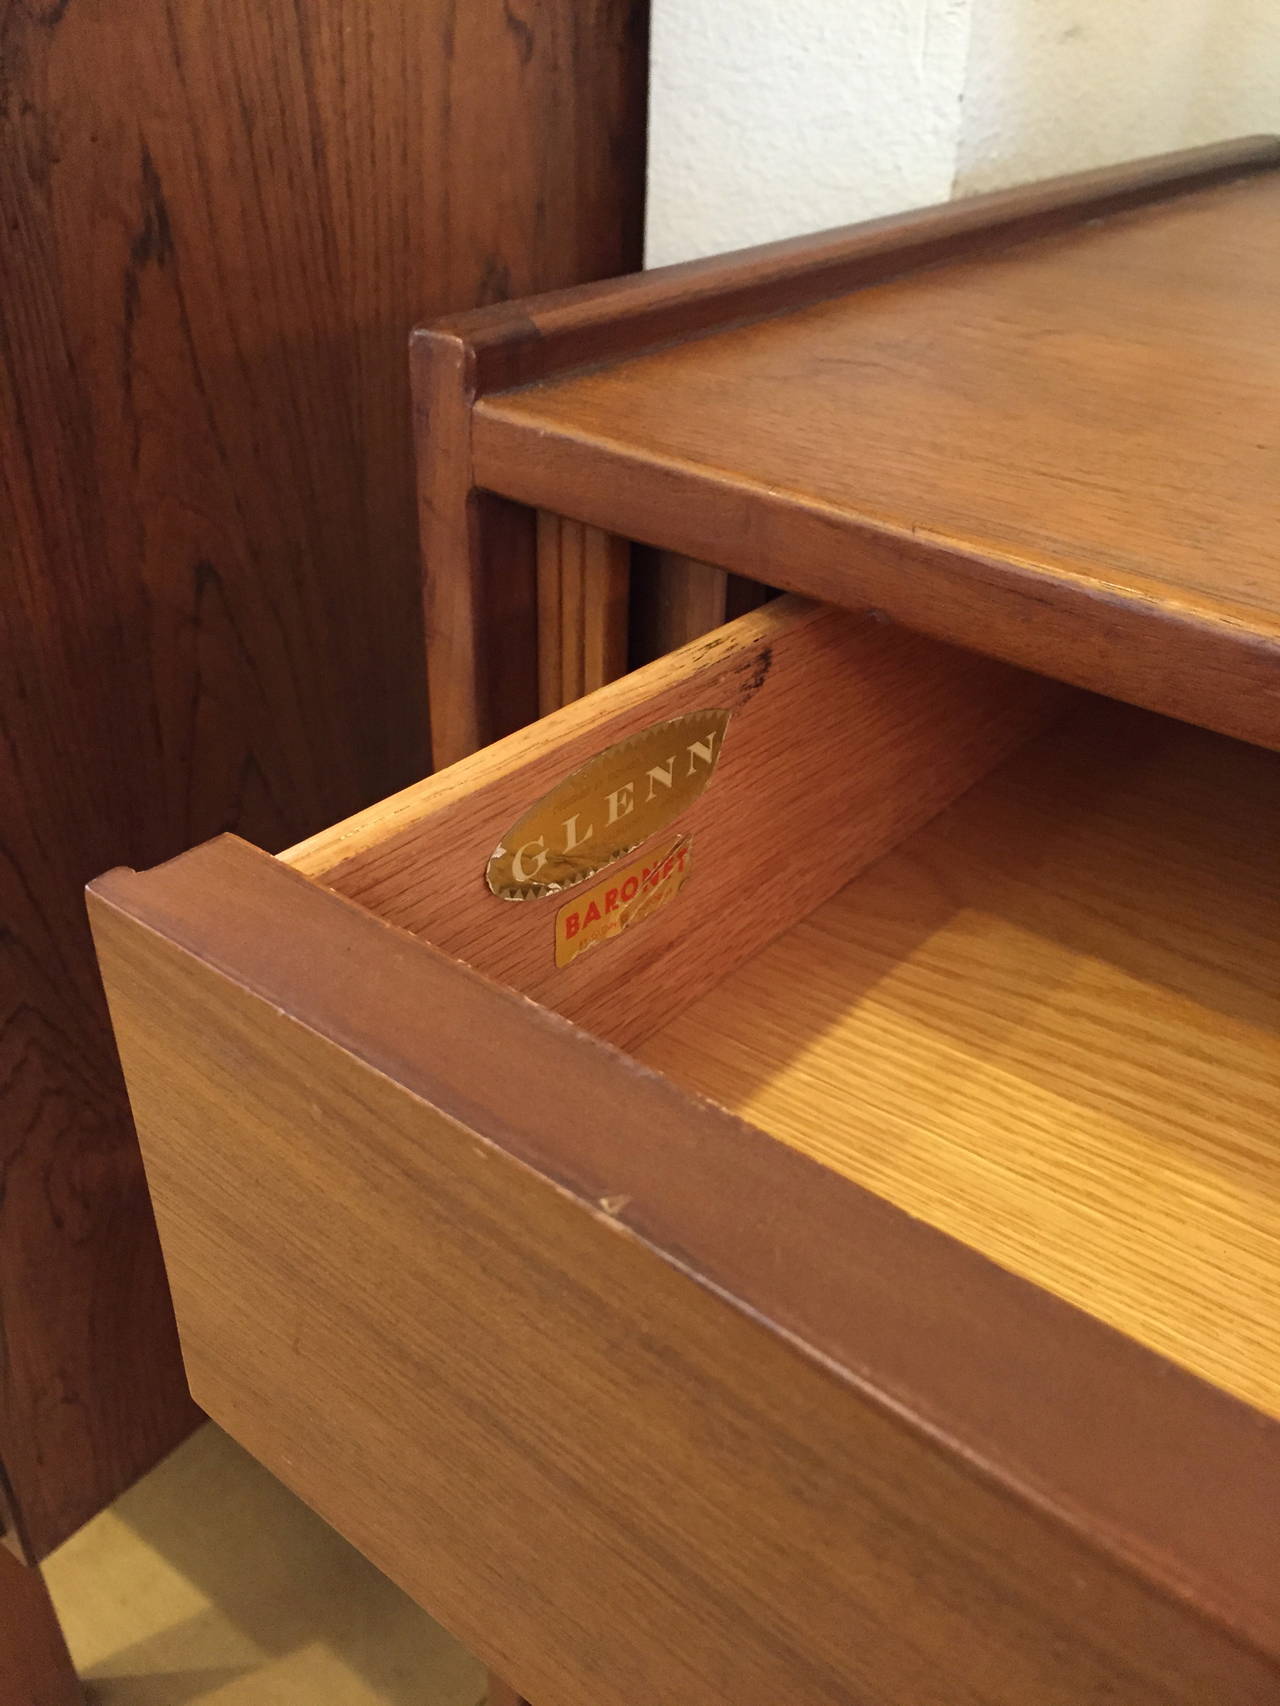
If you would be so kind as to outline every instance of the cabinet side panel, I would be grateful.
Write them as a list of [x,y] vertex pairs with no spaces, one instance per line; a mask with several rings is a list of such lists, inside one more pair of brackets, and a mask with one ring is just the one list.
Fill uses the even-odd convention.
[[85,1696],[80,1688],[49,1593],[39,1570],[21,1565],[4,1547],[0,1545],[0,1706],[85,1706]]
[[319,0],[283,7],[238,0],[100,0],[92,5],[5,6],[0,24],[0,581],[0,1282],[0,1447],[26,1549],[41,1556],[173,1445],[194,1422],[138,1158],[85,925],[81,889],[90,876],[120,861],[149,865],[227,828],[282,846],[422,774],[428,743],[406,340],[415,319],[618,272],[638,264],[644,155],[644,6],[637,0],[533,0],[516,7],[445,0]]

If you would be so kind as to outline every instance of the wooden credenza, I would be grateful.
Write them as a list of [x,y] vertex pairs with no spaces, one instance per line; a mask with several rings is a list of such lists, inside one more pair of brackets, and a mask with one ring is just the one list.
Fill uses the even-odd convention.
[[[117,871],[93,885],[92,914],[195,1394],[207,1410],[539,1706],[848,1706],[1263,1704],[1280,1694],[1280,1249],[1276,1186],[1280,995],[1280,388],[1273,329],[1280,254],[1280,146],[1249,140],[461,318],[418,339],[435,733],[445,769],[275,858],[226,837],[145,874]],[[626,541],[787,591],[707,634],[704,576],[684,647],[625,673]],[[503,648],[520,627],[541,633],[545,717],[503,739]],[[534,542],[538,574],[502,575]]]

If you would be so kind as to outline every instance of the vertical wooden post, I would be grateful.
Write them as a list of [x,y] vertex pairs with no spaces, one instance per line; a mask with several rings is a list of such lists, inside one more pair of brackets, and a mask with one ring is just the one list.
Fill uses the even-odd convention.
[[654,570],[654,631],[655,655],[663,655],[723,624],[726,619],[728,571],[670,552],[658,552]]
[[669,653],[756,607],[770,595],[768,588],[723,569],[670,551],[641,552],[644,580],[635,613],[636,627],[632,663],[642,663]]
[[536,551],[534,515],[529,509],[473,488],[469,418],[474,398],[474,365],[468,344],[451,333],[423,328],[414,333],[411,346],[424,606],[434,767],[444,767],[537,717],[536,600]]
[[0,1706],[84,1706],[84,1700],[48,1590],[38,1569],[24,1566],[0,1544]]
[[585,524],[540,511],[537,526],[537,573],[539,712],[542,716],[617,678],[626,671],[630,554],[629,541]]

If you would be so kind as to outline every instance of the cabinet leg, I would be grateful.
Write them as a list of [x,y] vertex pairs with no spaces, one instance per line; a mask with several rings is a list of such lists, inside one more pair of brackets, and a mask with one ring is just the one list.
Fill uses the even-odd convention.
[[21,1564],[0,1544],[0,1706],[84,1706],[84,1696],[75,1675],[59,1623],[40,1571]]
[[527,1702],[512,1688],[490,1671],[488,1687],[488,1706],[528,1706]]

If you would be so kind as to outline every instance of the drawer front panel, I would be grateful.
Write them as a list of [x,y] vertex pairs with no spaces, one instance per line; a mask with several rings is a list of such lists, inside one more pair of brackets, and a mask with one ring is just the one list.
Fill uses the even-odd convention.
[[[905,1275],[924,1275],[919,1335],[945,1365],[949,1337],[970,1357],[1037,1296],[955,1247],[953,1284],[931,1278],[952,1259],[944,1241],[582,1035],[252,850],[224,841],[143,878],[120,874],[98,884],[94,922],[151,1182],[193,1390],[217,1420],[530,1698],[565,1706],[633,1706],[640,1700],[846,1706],[850,1702],[1012,1706],[1275,1700],[1276,1674],[1265,1662],[1043,1515],[893,1404],[866,1369],[840,1368],[738,1304],[688,1249],[640,1235],[671,1205],[645,1200],[632,1157],[671,1149],[670,1191],[679,1198],[684,1145],[720,1180],[716,1208],[769,1265],[785,1266],[793,1213],[875,1254],[882,1304],[833,1250],[833,1289],[852,1323],[891,1314]],[[953,1297],[984,1315],[971,1332],[939,1330]],[[1076,1318],[1063,1307],[1046,1317],[1069,1353]],[[705,1185],[688,1208],[688,1226],[708,1207]],[[551,1165],[562,1133],[576,1157]]]

